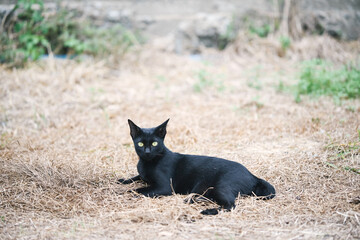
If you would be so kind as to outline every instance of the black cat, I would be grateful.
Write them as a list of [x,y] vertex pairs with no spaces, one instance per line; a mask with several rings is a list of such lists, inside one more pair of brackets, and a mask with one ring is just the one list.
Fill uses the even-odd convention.
[[137,166],[139,175],[127,180],[119,179],[118,183],[128,184],[142,179],[149,186],[136,189],[135,191],[146,196],[152,197],[170,195],[174,192],[180,194],[196,193],[214,201],[219,204],[222,208],[208,209],[200,213],[207,215],[213,215],[217,214],[219,209],[223,208],[229,210],[235,207],[235,200],[238,195],[247,196],[254,195],[263,199],[272,199],[275,195],[275,191],[274,187],[263,179],[258,178],[248,171],[244,166],[239,163],[214,157],[190,155],[175,153],[166,148],[164,141],[168,120],[157,127],[153,128],[141,128],[136,125],[129,119],[130,133],[133,140],[136,152],[140,159]]

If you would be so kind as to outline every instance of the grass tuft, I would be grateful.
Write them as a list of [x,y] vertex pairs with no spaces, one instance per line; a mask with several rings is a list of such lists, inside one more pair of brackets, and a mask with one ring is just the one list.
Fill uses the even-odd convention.
[[300,95],[308,95],[316,97],[323,96],[332,96],[337,103],[344,99],[360,98],[360,66],[350,65],[344,65],[337,68],[332,64],[320,59],[315,59],[313,60],[303,62],[300,74],[300,79],[295,88],[297,101],[301,100]]
[[330,153],[328,159],[325,163],[327,165],[334,168],[338,168],[353,172],[359,174],[360,174],[360,164],[359,160],[360,152],[360,130],[357,131],[358,135],[359,135],[357,140],[344,143],[336,143],[332,142],[324,148]]

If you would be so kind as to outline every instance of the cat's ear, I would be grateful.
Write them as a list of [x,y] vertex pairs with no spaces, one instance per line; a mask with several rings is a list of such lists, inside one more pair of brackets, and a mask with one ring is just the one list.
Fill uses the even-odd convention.
[[167,124],[170,119],[167,119],[166,121],[157,127],[155,129],[155,133],[158,137],[163,138],[165,137],[166,133],[166,128]]
[[130,129],[130,134],[133,139],[140,135],[142,132],[141,128],[139,127],[129,119],[128,118],[128,122]]

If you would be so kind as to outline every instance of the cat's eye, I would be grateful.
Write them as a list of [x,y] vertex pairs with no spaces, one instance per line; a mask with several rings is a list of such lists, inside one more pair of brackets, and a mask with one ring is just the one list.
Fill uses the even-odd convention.
[[158,144],[158,142],[154,141],[156,142],[152,142],[152,146],[156,147]]
[[138,146],[141,147],[145,146],[144,145],[143,142],[138,142]]

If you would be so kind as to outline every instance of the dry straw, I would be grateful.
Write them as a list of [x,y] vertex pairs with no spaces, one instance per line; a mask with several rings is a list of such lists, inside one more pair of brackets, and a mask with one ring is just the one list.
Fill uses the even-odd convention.
[[[73,61],[50,60],[31,65],[24,69],[0,70],[1,145],[0,150],[0,239],[250,239],[355,239],[360,237],[360,206],[356,200],[360,195],[360,175],[345,169],[346,165],[359,169],[359,148],[350,149],[346,157],[339,157],[339,147],[358,142],[360,100],[345,101],[342,106],[336,106],[330,98],[316,100],[306,99],[300,104],[295,103],[292,96],[276,92],[274,86],[280,78],[288,82],[294,82],[296,65],[294,61],[278,57],[261,56],[262,65],[256,77],[261,86],[260,90],[249,87],[249,81],[254,80],[253,69],[257,67],[260,51],[250,50],[254,47],[250,44],[235,55],[227,53],[209,53],[208,57],[214,64],[206,64],[183,57],[152,50],[148,47],[135,55],[129,56],[117,66],[91,60],[79,63]],[[136,160],[126,120],[130,118],[140,126],[151,127],[161,123],[170,116],[166,143],[170,149],[178,152],[218,156],[240,162],[257,175],[271,182],[277,189],[277,197],[269,201],[258,201],[252,198],[238,198],[236,209],[213,216],[202,216],[199,211],[211,207],[211,203],[185,204],[186,196],[177,195],[154,199],[140,196],[130,191],[141,184],[115,185],[117,178],[136,175]],[[210,84],[203,86],[202,92],[196,92],[193,87],[199,80],[199,71],[206,72]],[[299,50],[294,47],[294,58],[301,56],[305,49],[300,41]],[[340,58],[351,52],[326,53]],[[241,51],[250,53],[242,56]]]

